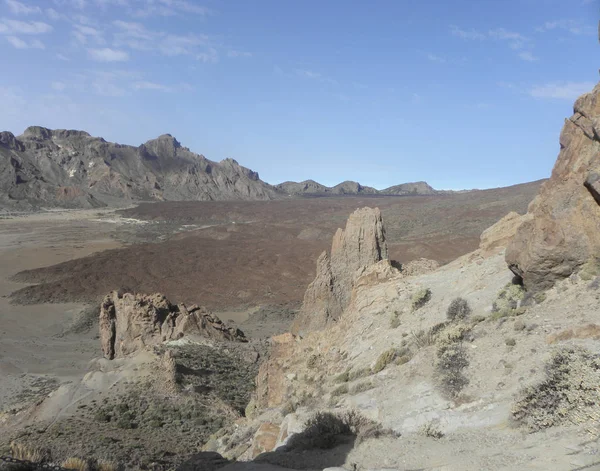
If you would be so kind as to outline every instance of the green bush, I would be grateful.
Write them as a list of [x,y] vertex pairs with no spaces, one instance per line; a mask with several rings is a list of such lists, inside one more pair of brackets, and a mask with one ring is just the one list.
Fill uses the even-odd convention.
[[432,296],[432,291],[428,288],[422,288],[412,295],[411,301],[413,312],[424,306],[430,300]]
[[467,318],[472,312],[471,308],[466,300],[462,298],[458,297],[453,300],[450,304],[447,310],[447,317],[449,321],[463,320]]
[[442,392],[447,398],[454,399],[458,396],[461,391],[469,382],[468,378],[463,374],[463,370],[468,367],[469,363],[466,348],[460,343],[457,343],[449,345],[445,345],[439,348],[437,354],[437,361],[435,367],[438,384]]

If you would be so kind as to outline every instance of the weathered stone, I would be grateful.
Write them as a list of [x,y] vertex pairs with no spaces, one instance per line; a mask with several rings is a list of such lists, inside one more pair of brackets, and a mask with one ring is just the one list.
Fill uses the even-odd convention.
[[297,316],[292,328],[292,332],[303,334],[310,331],[322,329],[329,323],[337,320],[349,303],[354,283],[364,269],[380,261],[388,258],[387,245],[385,239],[385,232],[379,208],[363,208],[355,211],[348,219],[345,230],[339,229],[334,236],[330,256],[325,252],[320,256],[317,262],[317,275],[306,291],[302,308]]
[[597,198],[598,184],[595,175],[600,168],[600,140],[598,131],[600,120],[600,84],[592,92],[584,95],[576,101],[572,118],[566,121],[560,137],[561,149],[550,179],[542,186],[538,195],[530,205],[528,213],[531,217],[521,225],[507,249],[506,260],[511,270],[522,279],[527,289],[535,291],[551,287],[557,280],[568,277],[587,261],[600,254],[600,206]]
[[269,422],[261,424],[254,436],[251,447],[251,458],[254,458],[263,453],[274,451],[280,432],[280,427],[275,424]]
[[179,339],[185,335],[194,334],[211,339],[225,341],[246,341],[244,334],[239,329],[228,326],[211,313],[202,308],[195,306],[188,309],[182,304],[174,307],[162,294],[146,295],[112,292],[103,299],[101,306],[99,324],[101,345],[104,356],[109,359],[124,356],[135,352],[149,345],[153,345],[165,341]]
[[510,212],[496,223],[484,231],[481,235],[479,248],[483,257],[487,257],[494,254],[500,249],[506,248],[513,238],[519,228],[526,220],[531,219],[531,215],[520,215],[515,212]]

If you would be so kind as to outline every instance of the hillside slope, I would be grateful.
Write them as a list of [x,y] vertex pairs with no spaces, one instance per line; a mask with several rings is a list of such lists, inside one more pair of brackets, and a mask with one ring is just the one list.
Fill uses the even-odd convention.
[[25,209],[42,206],[83,207],[96,207],[143,200],[242,200],[269,200],[277,197],[275,190],[269,185],[261,181],[257,173],[241,166],[232,158],[216,163],[185,148],[172,135],[166,134],[136,147],[111,143],[82,131],[66,130],[52,130],[40,127],[29,127],[20,137],[7,132],[0,133],[0,205]]

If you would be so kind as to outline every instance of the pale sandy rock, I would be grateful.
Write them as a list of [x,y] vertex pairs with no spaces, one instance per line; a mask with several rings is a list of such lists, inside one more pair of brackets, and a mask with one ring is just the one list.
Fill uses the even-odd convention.
[[515,235],[520,226],[527,220],[531,219],[531,214],[521,215],[515,212],[510,212],[498,222],[487,229],[481,235],[479,248],[482,256],[487,257],[498,252],[500,250],[507,247]]
[[598,185],[596,175],[600,168],[600,84],[593,91],[580,97],[575,103],[573,116],[565,122],[560,138],[561,149],[550,179],[542,186],[538,195],[529,206],[530,219],[521,225],[506,252],[506,261],[513,272],[522,278],[526,288],[534,290],[547,289],[560,279],[570,276],[580,266],[600,252],[600,207],[598,203]]
[[424,258],[419,258],[421,259],[414,260],[402,265],[402,274],[405,276],[415,276],[427,273],[438,269],[440,265],[437,261]]
[[162,294],[146,295],[126,293],[122,294],[115,291],[106,296],[101,305],[99,324],[101,345],[104,356],[109,359],[129,355],[147,346],[181,338],[192,334],[211,339],[223,341],[246,341],[244,334],[239,329],[228,326],[211,313],[195,305],[189,308],[182,304],[174,306]]
[[277,442],[280,432],[280,428],[277,424],[269,423],[262,423],[254,436],[251,447],[251,458],[254,458],[262,453],[273,451],[276,447]]
[[317,262],[317,275],[306,291],[302,308],[297,317],[292,327],[292,332],[304,334],[310,331],[322,329],[328,324],[337,320],[350,301],[353,286],[356,280],[366,268],[389,257],[385,237],[385,232],[379,208],[363,208],[355,211],[348,219],[345,230],[339,228],[333,238],[330,256],[325,252],[320,256]]

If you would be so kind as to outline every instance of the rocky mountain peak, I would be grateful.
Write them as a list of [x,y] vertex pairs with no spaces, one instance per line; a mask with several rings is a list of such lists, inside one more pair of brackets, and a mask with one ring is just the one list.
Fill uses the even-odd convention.
[[597,175],[600,171],[600,83],[593,91],[582,96],[575,103],[573,116],[566,121],[560,136],[561,149],[549,180],[543,184],[538,195],[529,206],[529,219],[520,226],[506,253],[506,260],[511,270],[522,279],[526,287],[534,291],[549,288],[558,280],[569,276],[585,263],[596,263],[600,252],[600,206],[596,198],[599,189]]
[[345,230],[340,228],[333,237],[332,247],[329,255],[323,251],[317,262],[317,275],[306,291],[302,308],[292,327],[292,332],[301,334],[309,331],[322,329],[329,323],[337,320],[349,303],[353,287],[358,278],[366,269],[382,260],[388,259],[388,251],[382,217],[379,209],[366,207],[358,210],[351,214],[347,222]]
[[29,139],[46,140],[52,138],[52,131],[47,128],[39,126],[29,126],[20,137],[24,139]]

